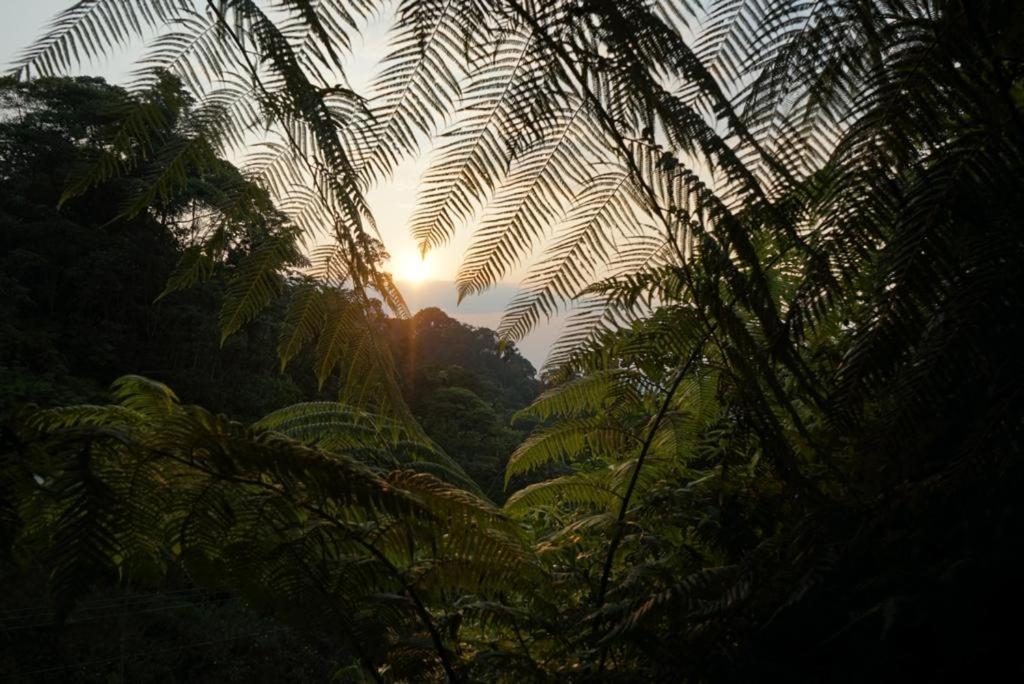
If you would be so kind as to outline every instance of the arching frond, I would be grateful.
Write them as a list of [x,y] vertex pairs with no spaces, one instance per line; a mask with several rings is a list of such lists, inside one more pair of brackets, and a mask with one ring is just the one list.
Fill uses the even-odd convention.
[[[35,464],[48,493],[39,490],[33,523],[22,530],[21,544],[50,550],[53,588],[65,609],[98,577],[133,572],[145,561],[150,569],[181,563],[197,581],[229,586],[250,599],[298,620],[339,610],[350,623],[342,631],[380,666],[402,639],[434,634],[426,659],[444,657],[446,647],[423,603],[466,591],[492,596],[533,592],[544,576],[516,529],[496,508],[473,494],[422,472],[357,461],[350,446],[377,443],[383,452],[397,445],[377,422],[388,420],[335,404],[300,405],[277,412],[250,429],[192,406],[180,406],[170,389],[141,377],[120,378],[114,390],[121,403],[106,409],[101,422],[99,406],[40,413],[31,419],[31,438],[51,460]],[[389,609],[378,604],[383,594],[407,596]],[[325,439],[307,441],[318,423]],[[285,434],[307,437],[305,445]]]
[[619,496],[610,488],[605,478],[589,474],[569,475],[530,485],[512,495],[505,504],[505,510],[514,515],[529,513],[545,507],[551,507],[563,504],[585,507],[592,507],[602,511],[611,510],[614,504],[619,500]]
[[23,52],[15,64],[15,74],[20,77],[29,77],[33,75],[52,75],[65,72],[85,61],[107,54],[111,49],[141,37],[147,29],[154,29],[173,24],[181,12],[191,9],[191,3],[186,0],[158,0],[154,2],[127,0],[79,0],[60,13],[50,24],[44,36]]
[[391,52],[384,58],[382,70],[372,87],[373,95],[374,125],[369,137],[370,149],[364,151],[361,160],[361,173],[364,181],[379,180],[389,172],[401,158],[417,148],[422,138],[433,135],[446,113],[450,112],[461,93],[462,66],[467,62],[466,47],[471,44],[470,34],[486,24],[485,5],[474,0],[433,0],[417,2],[407,0],[396,7],[397,27],[392,39]]
[[281,284],[280,270],[298,259],[293,236],[286,234],[267,238],[243,259],[229,279],[220,319],[222,341],[239,329],[265,308]]
[[529,406],[517,413],[516,419],[531,417],[543,420],[567,417],[576,418],[599,414],[606,411],[614,413],[623,409],[629,410],[638,406],[640,399],[639,390],[642,379],[640,375],[628,369],[609,369],[593,373],[561,384],[545,392]]
[[505,475],[506,486],[512,477],[530,472],[554,463],[564,463],[589,453],[597,457],[620,453],[628,448],[630,435],[617,426],[608,424],[605,419],[598,417],[586,419],[563,419],[553,426],[534,431],[510,456]]

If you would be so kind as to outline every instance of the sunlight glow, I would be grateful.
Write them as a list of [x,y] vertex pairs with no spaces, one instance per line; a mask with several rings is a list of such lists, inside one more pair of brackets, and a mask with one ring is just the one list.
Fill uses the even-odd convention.
[[417,285],[435,278],[432,260],[429,254],[424,259],[416,252],[409,252],[396,256],[391,262],[396,280],[409,284]]

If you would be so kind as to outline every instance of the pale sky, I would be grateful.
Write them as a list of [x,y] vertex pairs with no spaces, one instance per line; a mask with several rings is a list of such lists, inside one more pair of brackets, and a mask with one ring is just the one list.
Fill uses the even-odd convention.
[[[384,242],[392,257],[389,267],[399,280],[402,291],[413,311],[435,305],[468,324],[495,328],[505,306],[515,293],[521,271],[486,293],[470,298],[457,307],[453,279],[470,236],[465,227],[448,245],[429,254],[425,262],[420,262],[416,246],[407,229],[407,222],[415,206],[418,179],[429,161],[429,150],[419,158],[407,161],[397,168],[391,181],[372,190],[367,196]],[[0,0],[0,63],[5,69],[20,51],[39,36],[55,14],[73,4],[73,0]],[[383,38],[387,29],[386,22],[380,21],[355,38],[347,73],[354,89],[363,93],[373,74],[375,66],[386,50]],[[113,83],[125,78],[140,47],[134,46],[107,60],[81,67],[79,73],[103,76]],[[560,320],[540,328],[518,345],[522,353],[539,369],[558,333]]]

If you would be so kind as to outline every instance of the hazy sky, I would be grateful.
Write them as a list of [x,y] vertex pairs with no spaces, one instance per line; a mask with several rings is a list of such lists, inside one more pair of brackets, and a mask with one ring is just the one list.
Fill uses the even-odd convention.
[[[457,307],[452,280],[470,236],[466,228],[450,244],[431,253],[424,264],[419,261],[415,244],[408,232],[407,222],[415,205],[418,179],[429,161],[429,151],[425,151],[421,158],[409,160],[397,168],[391,181],[369,192],[368,200],[377,220],[382,237],[392,257],[389,267],[402,282],[401,288],[413,312],[427,306],[438,306],[457,318],[473,325],[496,327],[504,307],[515,293],[519,273],[490,291],[467,300]],[[0,64],[6,67],[19,52],[41,34],[53,16],[72,4],[74,0],[0,0]],[[363,92],[387,46],[383,39],[387,28],[383,21],[364,30],[363,37],[355,37],[347,74],[355,89]],[[80,73],[99,75],[115,82],[125,78],[140,47],[131,45],[116,56],[81,68]],[[518,346],[538,369],[557,334],[558,323],[542,327]],[[409,275],[416,275],[419,282],[408,280]]]

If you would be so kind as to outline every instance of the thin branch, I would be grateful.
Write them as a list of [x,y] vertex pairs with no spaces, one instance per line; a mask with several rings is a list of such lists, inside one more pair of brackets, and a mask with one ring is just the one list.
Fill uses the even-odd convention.
[[355,534],[349,525],[318,506],[291,497],[284,486],[259,480],[224,474],[207,469],[194,462],[166,452],[155,452],[176,462],[220,480],[264,489],[286,498],[293,504],[324,519],[348,534],[349,538],[367,551],[384,566],[399,581],[413,603],[416,613],[427,630],[449,681],[456,682],[460,680],[449,658],[441,636],[423,602],[412,584],[401,570],[396,566],[376,546]]
[[[675,394],[692,366],[701,357],[705,343],[710,335],[710,330],[702,338],[679,371],[665,395],[659,410],[647,433],[619,508],[614,532],[605,559],[595,601],[595,611],[600,610],[604,604],[615,555],[623,538],[625,518],[639,478],[640,473],[661,423],[667,413]],[[607,647],[602,650],[598,671],[603,670]]]

